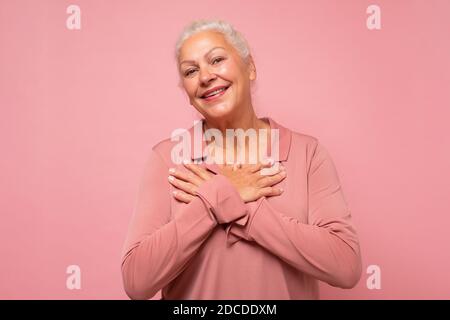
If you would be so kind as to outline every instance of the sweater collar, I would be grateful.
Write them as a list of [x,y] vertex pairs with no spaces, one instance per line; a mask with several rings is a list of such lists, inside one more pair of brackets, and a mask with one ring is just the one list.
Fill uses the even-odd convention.
[[[189,130],[191,142],[191,160],[194,161],[204,160],[203,152],[207,146],[207,142],[204,140],[204,136],[200,139],[194,135],[203,134],[203,125],[204,119],[201,119],[194,124]],[[278,129],[279,135],[279,161],[285,161],[288,159],[290,148],[292,136],[292,131],[278,123],[270,117],[263,117],[262,120],[268,120],[271,129]],[[269,144],[268,154],[271,155],[271,144]],[[207,165],[208,169],[211,166]]]

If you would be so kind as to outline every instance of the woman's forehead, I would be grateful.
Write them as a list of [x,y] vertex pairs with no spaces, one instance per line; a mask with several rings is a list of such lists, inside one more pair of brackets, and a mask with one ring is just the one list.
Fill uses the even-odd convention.
[[213,50],[222,50],[229,51],[231,48],[225,38],[222,34],[218,32],[205,31],[196,34],[187,39],[183,44],[180,51],[180,61],[200,58],[201,57]]

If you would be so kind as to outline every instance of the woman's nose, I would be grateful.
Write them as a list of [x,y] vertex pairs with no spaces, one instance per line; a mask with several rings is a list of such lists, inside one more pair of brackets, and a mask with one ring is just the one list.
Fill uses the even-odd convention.
[[202,68],[204,69],[200,69],[200,80],[203,84],[207,84],[212,80],[216,78],[216,75],[213,73],[207,68]]

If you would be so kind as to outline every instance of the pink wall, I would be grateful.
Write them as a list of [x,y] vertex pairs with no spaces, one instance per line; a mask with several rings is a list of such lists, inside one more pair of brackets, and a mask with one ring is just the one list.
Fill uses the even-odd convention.
[[[150,146],[169,135],[174,128],[190,126],[197,115],[177,86],[176,68],[172,57],[174,43],[183,26],[195,18],[221,18],[229,21],[245,34],[252,47],[258,70],[258,88],[253,99],[259,116],[268,115],[292,129],[318,137],[329,149],[335,161],[361,239],[364,273],[358,286],[351,290],[342,290],[323,285],[322,298],[390,299],[395,298],[450,298],[450,202],[450,142],[447,128],[450,102],[450,1],[440,1],[237,1],[86,1],[31,1],[1,0],[0,5],[0,136],[2,155],[0,159],[0,299],[125,299],[120,272],[120,253],[133,206],[138,180]],[[66,267],[73,264],[81,267],[81,290],[67,290],[66,285]],[[67,8],[71,3],[81,7],[81,30],[66,29]],[[381,289],[369,290],[366,285],[366,267],[377,264],[381,269]],[[366,7],[376,3],[381,9],[381,30],[368,30]]]

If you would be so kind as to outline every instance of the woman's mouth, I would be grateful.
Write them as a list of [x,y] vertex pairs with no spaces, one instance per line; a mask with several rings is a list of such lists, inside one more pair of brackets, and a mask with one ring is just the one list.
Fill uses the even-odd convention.
[[207,102],[218,99],[220,97],[225,94],[225,93],[231,85],[230,86],[216,90],[216,91],[210,94],[206,97],[202,97],[202,100],[209,101]]

